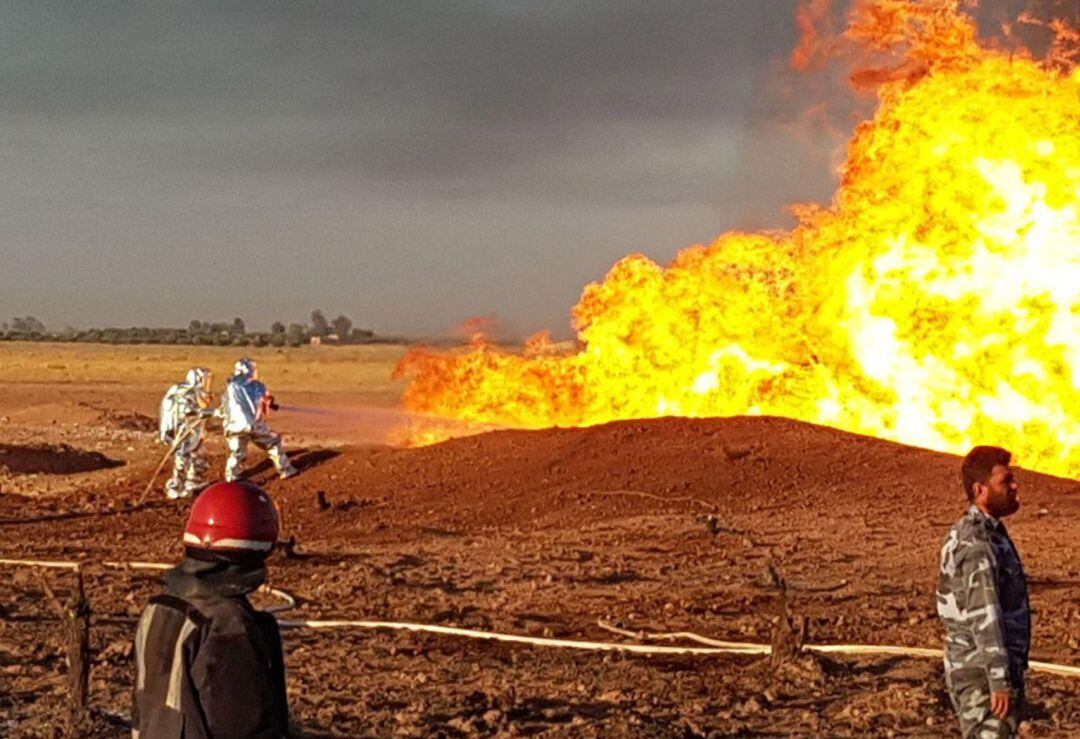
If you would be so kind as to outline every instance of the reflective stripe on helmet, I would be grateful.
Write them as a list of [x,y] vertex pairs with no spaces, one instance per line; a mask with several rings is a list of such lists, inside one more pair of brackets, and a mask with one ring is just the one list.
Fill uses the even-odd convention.
[[215,549],[242,549],[260,551],[266,551],[272,548],[274,542],[226,538],[222,539],[204,541],[194,534],[189,532],[184,532],[183,541],[187,544],[202,548]]

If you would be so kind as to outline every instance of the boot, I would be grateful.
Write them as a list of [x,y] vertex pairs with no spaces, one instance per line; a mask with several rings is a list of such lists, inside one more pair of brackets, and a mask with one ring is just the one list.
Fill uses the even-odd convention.
[[166,497],[170,500],[174,500],[192,497],[192,492],[186,488],[182,482],[181,482],[174,479],[169,481],[166,487]]

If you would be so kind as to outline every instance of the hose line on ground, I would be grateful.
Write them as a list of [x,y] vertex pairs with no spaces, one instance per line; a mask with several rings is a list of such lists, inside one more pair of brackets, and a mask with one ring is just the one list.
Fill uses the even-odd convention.
[[[42,560],[24,560],[0,558],[0,565],[25,566],[76,571],[90,563],[86,563],[70,561]],[[134,570],[155,570],[159,571],[171,569],[174,565],[165,563],[134,561],[129,562],[111,561],[102,561],[99,566],[109,569]],[[293,609],[297,605],[294,597],[285,591],[264,585],[257,591],[281,599],[282,603],[265,608],[267,612],[275,613]]]
[[[368,620],[338,620],[278,619],[281,627],[330,630],[351,628],[408,631],[556,648],[641,654],[696,655],[740,654],[745,655],[768,655],[773,651],[769,644],[721,641],[690,632],[647,632],[622,629],[601,620],[596,624],[604,630],[638,640],[694,641],[706,646],[662,646],[549,638],[459,628],[430,624]],[[885,655],[942,659],[943,653],[938,649],[884,645],[848,644],[805,644],[803,649],[814,652],[862,656]],[[1029,670],[1068,677],[1080,677],[1080,667],[1032,660],[1029,664]],[[77,570],[85,565],[79,562],[0,559],[0,565],[24,566]],[[104,561],[101,566],[113,569],[150,570],[165,570],[174,566],[166,563]],[[266,609],[275,613],[297,607],[295,597],[282,590],[264,586],[260,590],[283,600],[283,604]]]
[[[280,626],[290,628],[335,629],[348,628],[402,630],[549,647],[597,651],[627,652],[636,654],[703,655],[731,654],[738,655],[768,655],[773,651],[769,644],[714,640],[691,632],[674,632],[670,634],[655,634],[617,630],[599,621],[600,627],[637,638],[664,638],[675,637],[711,645],[703,647],[666,646],[573,640],[526,636],[418,623],[356,620],[279,620]],[[944,653],[938,649],[885,645],[843,644],[807,644],[802,647],[812,652],[868,656],[873,655],[886,655],[941,659]],[[1080,677],[1080,667],[1035,661],[1029,663],[1030,670],[1070,677]]]

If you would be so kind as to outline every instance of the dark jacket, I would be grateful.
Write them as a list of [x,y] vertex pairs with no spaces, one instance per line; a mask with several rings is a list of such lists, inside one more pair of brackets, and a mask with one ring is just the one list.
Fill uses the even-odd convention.
[[139,620],[135,646],[136,677],[132,721],[134,739],[280,739],[289,735],[281,636],[274,616],[253,609],[246,596],[266,579],[262,562],[245,564],[203,561],[188,557],[165,575],[166,593],[152,598]]

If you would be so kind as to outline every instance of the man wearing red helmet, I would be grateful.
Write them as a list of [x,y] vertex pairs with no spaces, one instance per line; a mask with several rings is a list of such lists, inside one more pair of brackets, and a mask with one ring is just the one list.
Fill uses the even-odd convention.
[[290,736],[282,647],[277,623],[273,615],[255,610],[246,597],[266,580],[265,560],[276,542],[279,528],[276,506],[265,492],[247,481],[212,484],[195,500],[184,532],[185,558],[164,576],[165,592],[151,599],[139,621],[135,641],[136,672],[132,724],[136,739],[268,739]]

